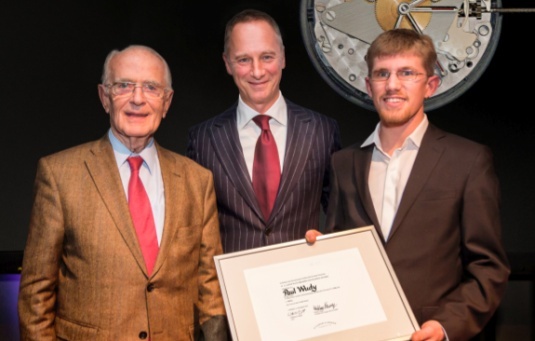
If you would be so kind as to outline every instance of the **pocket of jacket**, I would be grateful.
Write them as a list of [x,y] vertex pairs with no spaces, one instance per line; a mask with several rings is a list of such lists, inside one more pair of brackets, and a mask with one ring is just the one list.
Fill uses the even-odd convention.
[[56,327],[55,325],[57,337],[63,340],[95,340],[98,334],[98,330],[97,328],[79,324],[63,319],[60,317],[56,317],[55,321]]

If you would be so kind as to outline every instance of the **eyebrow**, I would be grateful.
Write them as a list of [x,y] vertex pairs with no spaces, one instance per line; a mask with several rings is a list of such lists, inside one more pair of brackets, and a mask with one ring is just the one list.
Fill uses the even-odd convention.
[[[139,83],[131,79],[119,79],[112,82],[113,83],[119,83],[117,82],[124,83],[135,83],[135,84]],[[140,82],[142,84],[149,84],[153,85],[164,86],[159,82],[151,80],[148,80]]]

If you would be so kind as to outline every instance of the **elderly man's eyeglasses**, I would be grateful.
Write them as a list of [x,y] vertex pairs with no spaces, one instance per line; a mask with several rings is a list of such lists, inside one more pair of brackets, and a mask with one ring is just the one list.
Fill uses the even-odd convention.
[[[424,74],[411,69],[402,69],[395,72],[396,75],[399,81],[416,81],[419,77],[419,76]],[[376,70],[371,73],[370,80],[377,82],[382,82],[386,81],[390,78],[391,72],[388,70]]]
[[155,98],[160,98],[165,93],[165,89],[161,86],[153,83],[148,82],[138,85],[137,83],[129,82],[116,82],[105,86],[112,90],[111,91],[113,95],[118,96],[124,96],[131,95],[135,90],[135,88],[140,87],[146,97]]

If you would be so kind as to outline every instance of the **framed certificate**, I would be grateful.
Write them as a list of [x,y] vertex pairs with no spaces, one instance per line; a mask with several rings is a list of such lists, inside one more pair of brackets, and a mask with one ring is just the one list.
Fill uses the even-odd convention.
[[373,225],[320,236],[313,245],[306,244],[305,239],[264,247],[220,255],[214,257],[232,336],[234,341],[262,341],[333,340],[339,341],[350,340],[384,341],[389,340],[409,340],[412,333],[419,329],[418,325]]

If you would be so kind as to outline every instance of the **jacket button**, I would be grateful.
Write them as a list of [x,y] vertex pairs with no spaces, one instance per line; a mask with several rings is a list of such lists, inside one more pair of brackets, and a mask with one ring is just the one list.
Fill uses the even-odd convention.
[[139,333],[139,338],[143,340],[146,339],[147,339],[148,335],[148,333],[144,331],[143,331]]
[[150,283],[147,287],[147,291],[150,292],[152,292],[153,291],[155,287],[153,283]]

